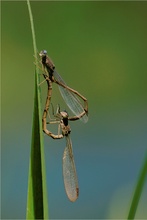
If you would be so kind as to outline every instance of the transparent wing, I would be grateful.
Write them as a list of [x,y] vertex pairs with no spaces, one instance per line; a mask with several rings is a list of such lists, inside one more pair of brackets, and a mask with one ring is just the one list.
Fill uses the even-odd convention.
[[[62,96],[67,105],[74,114],[75,115],[77,116],[81,114],[84,110],[84,109],[79,98],[78,99],[77,95],[63,87],[59,85],[59,89]],[[62,84],[66,85],[66,84],[59,74],[58,74],[56,70],[54,70],[53,74],[55,78],[57,81],[62,83]],[[85,123],[88,121],[88,116],[85,114],[84,116],[79,119]]]
[[66,146],[63,155],[63,174],[65,189],[67,195],[70,201],[74,202],[78,197],[79,193],[78,182],[76,171],[73,155],[72,149],[72,145],[71,140],[69,136],[70,135],[66,136]]

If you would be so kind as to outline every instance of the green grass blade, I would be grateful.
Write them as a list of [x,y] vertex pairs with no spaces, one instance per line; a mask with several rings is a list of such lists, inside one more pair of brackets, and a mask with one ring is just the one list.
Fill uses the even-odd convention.
[[144,186],[147,175],[147,155],[146,155],[144,163],[140,173],[140,175],[138,179],[138,181],[134,194],[131,205],[128,217],[128,219],[134,219],[137,208],[139,202],[139,198],[140,199],[143,187]]
[[[28,188],[27,209],[26,218],[29,219],[48,219],[48,207],[47,196],[46,177],[45,167],[44,148],[43,142],[42,127],[42,121],[41,104],[41,100],[40,89],[38,85],[39,83],[39,71],[37,67],[35,67],[35,87],[34,108],[33,119],[32,134],[31,153],[30,160],[29,173]],[[34,29],[33,20],[30,3],[29,0],[27,0],[28,7],[32,32],[34,51],[35,56],[37,57],[37,50],[36,46],[35,33]]]

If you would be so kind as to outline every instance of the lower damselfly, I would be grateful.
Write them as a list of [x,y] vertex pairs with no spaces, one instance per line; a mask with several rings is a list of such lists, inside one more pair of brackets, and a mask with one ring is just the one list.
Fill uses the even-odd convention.
[[[54,139],[60,139],[65,137],[66,141],[66,146],[63,153],[62,163],[63,177],[65,189],[68,199],[72,202],[76,201],[78,197],[79,193],[78,180],[76,170],[73,153],[72,144],[70,136],[71,131],[70,127],[68,123],[69,118],[67,112],[58,110],[58,112],[55,116],[56,120],[54,121],[48,122],[48,124],[53,124],[58,123],[58,134],[54,134],[50,131],[48,131],[48,135],[52,137]],[[60,134],[60,130],[61,128],[61,132]]]
[[[46,102],[43,114],[42,121],[43,132],[54,139],[61,139],[65,137],[66,141],[66,146],[64,150],[63,157],[62,168],[63,166],[63,175],[65,190],[68,197],[70,201],[75,202],[78,197],[79,193],[78,180],[75,166],[71,139],[70,137],[71,129],[68,122],[77,120],[83,117],[87,113],[84,111],[79,115],[71,117],[69,117],[67,112],[65,111],[60,111],[60,110],[59,106],[56,114],[53,114],[55,120],[47,122],[47,118],[49,107],[51,101],[52,89],[52,83],[50,79],[47,75],[44,75],[45,81],[46,79],[48,89],[47,94]],[[58,134],[54,134],[49,130],[47,128],[47,124],[58,124]]]
[[[60,92],[64,100],[69,108],[74,114],[76,116],[83,114],[84,111],[86,113],[80,118],[85,124],[88,120],[88,103],[87,99],[83,96],[77,91],[67,86],[67,85],[57,71],[56,72],[55,66],[53,62],[49,56],[48,57],[47,52],[48,51],[44,50],[39,53],[39,54],[41,58],[42,66],[43,64],[43,69],[45,74],[48,74],[50,80],[55,83],[58,84]],[[81,98],[84,102],[84,106],[82,105],[81,100]]]

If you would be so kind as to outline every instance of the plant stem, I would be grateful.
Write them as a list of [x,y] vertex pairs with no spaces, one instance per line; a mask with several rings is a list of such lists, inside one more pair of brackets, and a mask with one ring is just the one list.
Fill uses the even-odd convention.
[[[39,69],[36,64],[35,69],[35,86],[34,107],[33,119],[32,134],[31,152],[30,159],[29,172],[28,187],[27,209],[27,213],[26,216],[27,220],[34,219],[48,219],[48,208],[47,193],[46,180],[45,163],[44,148],[42,130],[42,121],[41,100],[41,93],[39,83]],[[37,58],[37,52],[36,41],[34,25],[33,21],[33,17],[29,0],[27,0],[28,10],[29,12],[32,35],[33,42],[34,54],[36,58],[36,62],[38,65]]]
[[31,8],[30,2],[31,1],[27,0],[28,9],[29,11],[30,21],[32,33],[33,45],[34,50],[34,54],[37,58],[37,50],[36,41],[35,32],[33,18]]
[[138,181],[134,194],[131,205],[128,217],[128,220],[130,219],[134,219],[136,212],[138,204],[140,199],[144,184],[145,184],[146,176],[147,178],[147,155],[146,155],[144,163],[141,170],[140,175],[138,179]]

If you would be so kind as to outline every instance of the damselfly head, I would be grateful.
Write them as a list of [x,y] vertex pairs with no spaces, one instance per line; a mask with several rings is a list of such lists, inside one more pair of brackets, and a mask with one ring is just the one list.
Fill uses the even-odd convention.
[[68,114],[66,110],[65,110],[61,112],[60,113],[63,118],[68,118]]
[[42,50],[41,52],[40,50],[39,56],[42,57],[46,56],[47,55],[47,51],[46,50]]

